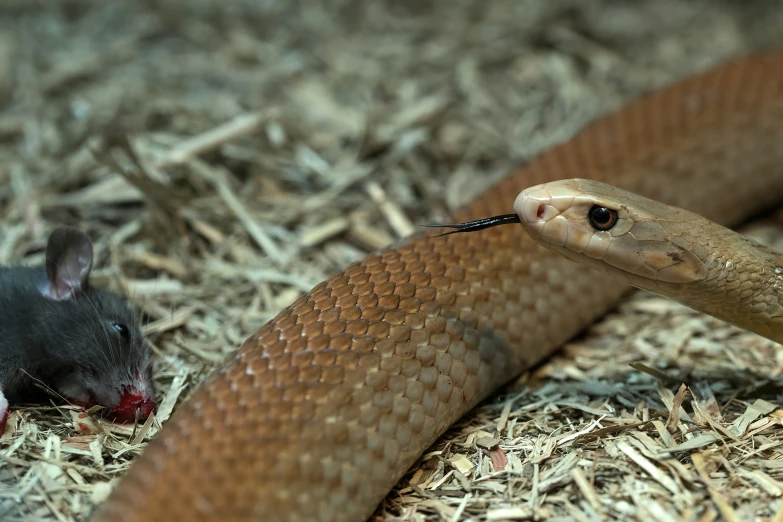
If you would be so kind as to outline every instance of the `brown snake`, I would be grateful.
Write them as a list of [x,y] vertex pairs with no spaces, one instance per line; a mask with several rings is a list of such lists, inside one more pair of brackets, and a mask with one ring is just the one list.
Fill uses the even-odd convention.
[[759,334],[779,343],[783,341],[783,254],[740,234],[683,209],[672,207],[594,180],[570,179],[546,183],[523,190],[514,203],[516,215],[530,235],[544,246],[568,258],[624,280],[635,286],[669,298],[695,309]]
[[[542,360],[616,303],[630,286],[569,261],[537,245],[518,225],[438,238],[414,236],[401,245],[370,256],[312,289],[257,332],[178,409],[93,518],[97,521],[364,521],[417,458],[456,420],[505,383]],[[566,177],[596,179],[695,212],[723,225],[733,225],[783,198],[783,54],[744,58],[658,91],[593,124],[566,143],[550,150],[482,195],[453,219],[463,221],[509,212],[516,194],[526,187]]]

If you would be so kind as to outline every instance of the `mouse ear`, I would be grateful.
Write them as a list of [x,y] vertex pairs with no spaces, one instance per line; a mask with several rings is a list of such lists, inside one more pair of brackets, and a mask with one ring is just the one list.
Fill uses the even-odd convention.
[[93,252],[92,243],[86,235],[77,229],[66,227],[61,227],[52,232],[48,240],[46,251],[46,270],[49,281],[48,286],[41,291],[47,297],[59,300],[71,298],[77,291],[86,289],[93,261]]

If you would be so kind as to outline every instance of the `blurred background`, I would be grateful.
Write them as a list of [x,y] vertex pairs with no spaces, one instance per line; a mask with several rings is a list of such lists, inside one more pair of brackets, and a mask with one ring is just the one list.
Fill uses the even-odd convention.
[[[156,382],[162,402],[161,422],[226,354],[302,293],[345,266],[416,231],[418,225],[443,218],[498,179],[545,148],[568,138],[587,122],[641,94],[734,57],[783,44],[783,10],[776,1],[447,0],[419,1],[342,0],[238,1],[181,0],[0,0],[0,263],[40,263],[47,234],[58,224],[78,225],[97,243],[97,283],[127,293],[144,314],[145,329],[156,351]],[[0,520],[83,520],[158,428],[143,433],[76,426],[74,410],[45,406],[20,409],[11,419],[16,434],[0,439]],[[400,491],[378,513],[379,520],[447,520],[452,511],[422,497],[408,503]]]

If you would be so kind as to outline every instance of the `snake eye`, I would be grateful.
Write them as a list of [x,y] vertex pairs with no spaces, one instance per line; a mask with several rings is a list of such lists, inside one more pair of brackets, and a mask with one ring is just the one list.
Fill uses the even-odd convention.
[[617,213],[615,210],[599,206],[593,206],[590,210],[588,215],[591,226],[598,230],[605,231],[610,229],[617,223],[618,217]]

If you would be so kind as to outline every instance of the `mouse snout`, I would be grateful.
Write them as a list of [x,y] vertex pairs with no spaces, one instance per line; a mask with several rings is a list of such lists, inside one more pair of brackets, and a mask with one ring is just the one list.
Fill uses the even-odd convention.
[[154,399],[146,393],[134,388],[125,388],[120,398],[119,403],[106,414],[107,417],[114,421],[126,423],[136,421],[138,411],[138,419],[141,421],[147,419],[157,406]]

